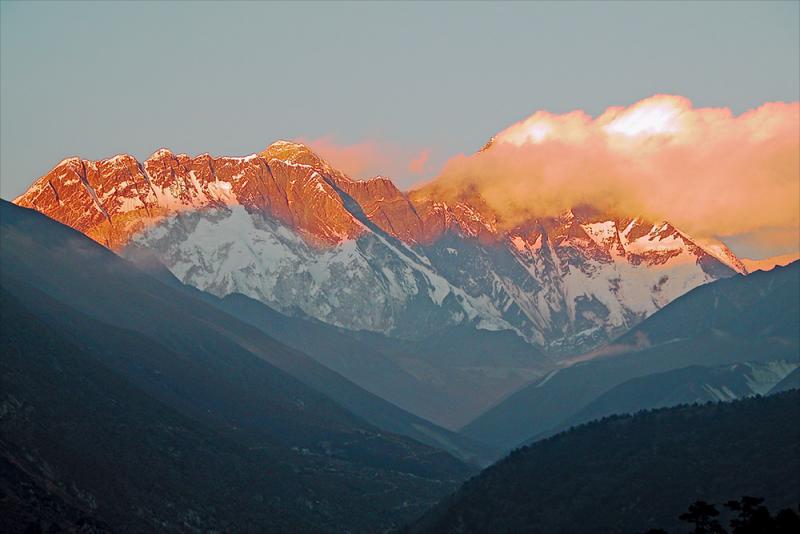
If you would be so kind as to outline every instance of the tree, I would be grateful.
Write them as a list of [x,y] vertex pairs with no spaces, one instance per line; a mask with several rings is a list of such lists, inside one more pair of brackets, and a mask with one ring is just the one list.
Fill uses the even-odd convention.
[[762,498],[747,496],[743,496],[740,501],[732,500],[724,504],[730,510],[738,513],[737,517],[731,520],[730,524],[733,534],[759,534],[773,531],[773,520],[767,507],[763,506],[764,499]]
[[[782,510],[776,515],[774,523],[774,532],[777,534],[787,534],[800,532],[800,515],[792,509],[789,508]],[[800,504],[798,507],[798,511],[800,511]]]
[[714,504],[699,500],[689,506],[688,511],[680,515],[679,519],[694,525],[693,534],[723,534],[726,532],[715,518],[720,515]]
[[[796,510],[789,508],[780,511],[773,518],[767,507],[763,505],[764,499],[758,497],[744,496],[739,500],[730,500],[723,505],[738,515],[730,520],[731,534],[795,534],[800,533],[800,504]],[[715,518],[720,515],[714,504],[699,500],[690,505],[688,511],[678,516],[681,520],[694,525],[693,534],[723,534],[727,532]],[[652,528],[644,534],[667,534],[663,529]]]

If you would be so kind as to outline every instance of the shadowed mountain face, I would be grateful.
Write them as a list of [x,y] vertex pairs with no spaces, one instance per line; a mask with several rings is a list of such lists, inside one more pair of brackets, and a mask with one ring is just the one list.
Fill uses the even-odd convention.
[[[313,528],[315,519],[305,520],[298,509],[280,510],[281,493],[294,499],[303,498],[303,491],[291,465],[313,470],[313,463],[287,449],[265,441],[259,449],[176,412],[137,388],[29,312],[3,289],[1,310],[4,327],[2,371],[3,381],[2,458],[5,466],[12,466],[24,485],[13,484],[3,503],[4,532],[16,532],[40,520],[68,526],[66,510],[73,512],[72,524],[86,517],[103,518],[108,524],[119,530],[176,529],[184,523],[197,528],[253,527],[260,523],[286,528]],[[38,493],[32,500],[28,488]],[[4,471],[4,480],[12,471]]]
[[[189,525],[200,529],[369,530],[387,528],[414,516],[472,471],[449,454],[387,431],[387,427],[412,431],[429,441],[449,442],[457,450],[459,438],[371,395],[301,353],[292,350],[200,300],[168,287],[76,232],[38,214],[2,202],[3,355],[2,440],[3,459],[36,488],[38,502],[24,504],[24,494],[8,500],[18,518],[35,516],[37,506],[61,506],[79,520],[83,513],[125,531]],[[361,418],[340,407],[346,403],[361,407]]]
[[[243,322],[253,326],[285,345],[309,355],[320,363],[382,398],[408,411],[449,427],[456,427],[480,413],[482,408],[510,388],[518,386],[542,374],[552,364],[510,330],[497,332],[454,327],[448,336],[441,336],[434,340],[415,342],[386,337],[379,334],[350,332],[308,317],[287,316],[254,299],[236,293],[220,298],[181,283],[165,267],[151,257],[136,256],[135,261],[137,266],[170,287],[215,306]],[[452,452],[462,458],[485,463],[489,450],[484,446],[405,414],[397,419],[408,420],[408,424],[395,430]],[[492,375],[484,376],[479,365],[488,353],[492,357],[482,365],[495,365]],[[355,404],[350,408],[360,413],[369,408]],[[510,369],[504,374],[502,368]]]
[[779,360],[737,363],[720,366],[705,366],[693,365],[661,373],[656,373],[628,380],[614,387],[600,396],[555,428],[535,437],[531,442],[583,423],[611,415],[634,413],[641,410],[688,404],[727,401],[773,393],[800,365],[800,357],[794,360]]
[[796,369],[788,375],[771,389],[769,393],[772,394],[779,393],[792,390],[793,389],[800,389],[800,369]]
[[764,496],[771,510],[795,507],[800,499],[800,486],[797,482],[800,460],[800,390],[728,403],[681,406],[625,416],[616,416],[590,423],[515,451],[468,482],[454,495],[442,501],[410,531],[435,533],[534,532],[644,532],[652,528],[663,528],[670,532],[685,532],[677,517],[695,499],[719,504],[746,495]]
[[[29,306],[37,306],[55,321],[61,318],[49,308],[41,305],[40,292],[54,300],[103,323],[143,334],[174,352],[190,354],[194,357],[211,354],[256,356],[304,382],[383,430],[406,434],[426,443],[436,443],[467,459],[479,456],[479,448],[472,449],[468,442],[369,393],[304,354],[289,348],[248,325],[185,292],[172,289],[79,234],[32,212],[3,202],[3,283]],[[111,336],[96,336],[99,342],[113,342]]]
[[[603,350],[585,356],[593,358],[556,371],[515,393],[465,427],[462,432],[476,439],[482,438],[499,447],[509,449],[525,441],[591,417],[689,401],[727,398],[768,392],[756,384],[760,381],[777,383],[800,362],[798,326],[800,319],[800,261],[788,266],[723,280],[697,288],[665,307]],[[728,365],[728,370],[709,368]],[[748,368],[730,366],[747,363]],[[692,383],[698,391],[692,396]]]
[[284,313],[307,315],[339,327],[383,333],[394,337],[419,340],[458,324],[492,330],[511,330],[550,354],[563,354],[595,346],[622,332],[693,287],[746,269],[722,244],[697,241],[666,222],[651,223],[630,214],[606,214],[579,206],[560,217],[535,219],[508,226],[476,192],[466,191],[444,197],[434,187],[403,194],[386,177],[354,182],[300,144],[278,141],[261,153],[243,158],[177,155],[161,149],[143,163],[126,154],[95,162],[72,158],[63,161],[14,202],[35,209],[124,254],[143,248],[154,254],[179,280],[220,297],[239,292]]
[[552,368],[553,363],[512,331],[490,331],[464,327],[450,327],[435,336],[418,341],[402,340],[372,333],[346,331],[311,318],[291,317],[276,312],[260,302],[239,294],[232,294],[221,299],[205,294],[221,309],[286,344],[305,353],[369,391],[415,414],[448,428],[458,428],[478,415],[509,392],[543,375]]

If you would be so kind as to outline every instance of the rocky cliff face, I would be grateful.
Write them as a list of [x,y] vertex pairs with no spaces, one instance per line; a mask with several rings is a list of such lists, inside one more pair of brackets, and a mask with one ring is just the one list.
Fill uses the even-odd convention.
[[345,328],[378,331],[401,337],[421,337],[447,325],[466,323],[489,329],[509,329],[554,353],[587,349],[626,329],[695,286],[746,269],[722,243],[699,242],[666,222],[652,223],[633,217],[610,216],[582,206],[554,218],[531,219],[512,228],[504,227],[479,196],[466,192],[456,200],[439,198],[433,188],[404,193],[384,176],[358,182],[339,172],[303,145],[278,141],[259,154],[240,158],[178,155],[162,148],[142,163],[127,154],[96,162],[72,158],[63,161],[14,202],[36,209],[123,254],[136,250],[155,254],[179,279],[220,296],[238,291],[286,312],[306,314]]
[[[241,158],[177,155],[165,149],[159,150],[142,164],[127,154],[95,162],[72,158],[63,161],[14,202],[20,205],[34,208],[85,233],[110,248],[120,249],[138,232],[175,213],[240,205],[249,211],[262,213],[290,227],[309,241],[320,245],[336,243],[359,236],[363,228],[348,212],[330,184],[317,170],[324,164],[307,150],[288,150],[285,143],[276,143],[260,154]],[[346,179],[328,167],[326,174]]]

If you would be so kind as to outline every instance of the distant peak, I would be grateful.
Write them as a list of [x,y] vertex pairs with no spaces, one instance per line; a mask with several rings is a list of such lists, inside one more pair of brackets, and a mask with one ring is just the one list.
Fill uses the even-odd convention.
[[59,162],[55,167],[56,168],[67,165],[71,164],[80,163],[82,159],[76,156],[72,156],[64,159]]
[[310,150],[307,145],[299,142],[288,140],[280,139],[275,141],[267,147],[267,150],[274,149],[287,149],[306,150]]
[[123,162],[127,162],[136,161],[136,158],[130,154],[125,153],[121,153],[113,156],[104,161],[113,164],[115,164]]
[[312,167],[318,170],[322,170],[329,173],[333,171],[332,167],[321,157],[317,154],[308,146],[299,142],[283,140],[278,140],[270,145],[258,155],[268,160],[275,159],[288,163],[307,165]]
[[167,148],[162,147],[155,151],[148,159],[159,159],[167,157],[173,157],[174,153]]
[[310,147],[302,143],[285,140],[277,140],[270,145],[260,154],[271,157],[275,157],[279,159],[283,159],[306,155],[311,155],[319,159]]
[[392,179],[384,175],[376,175],[371,177],[362,180],[360,181],[369,182],[388,182],[393,183]]

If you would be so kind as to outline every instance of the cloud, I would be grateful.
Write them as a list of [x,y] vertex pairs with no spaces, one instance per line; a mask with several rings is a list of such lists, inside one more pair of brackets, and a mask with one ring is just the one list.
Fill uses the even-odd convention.
[[354,179],[363,179],[381,175],[391,178],[400,187],[405,183],[411,183],[412,175],[418,180],[420,175],[427,172],[428,161],[430,154],[430,149],[415,150],[395,145],[369,140],[351,144],[338,143],[332,136],[325,136],[315,139],[297,139],[297,141],[307,145],[335,168],[339,169]]
[[392,159],[385,148],[372,141],[365,141],[353,144],[343,144],[336,142],[332,136],[325,136],[315,139],[298,139],[296,140],[308,146],[334,167],[354,178],[367,178],[387,171],[392,165]]
[[584,203],[619,215],[635,215],[667,220],[701,237],[753,233],[769,228],[796,229],[800,224],[800,103],[769,103],[735,117],[728,108],[694,108],[688,98],[659,94],[627,107],[611,107],[595,119],[581,110],[559,115],[540,111],[498,133],[488,148],[472,155],[460,155],[451,159],[437,178],[422,189],[454,198],[466,191],[478,191],[508,226],[530,216],[552,216]]
[[430,154],[430,150],[426,149],[422,149],[418,155],[409,162],[408,167],[409,172],[417,175],[425,173],[428,161]]

